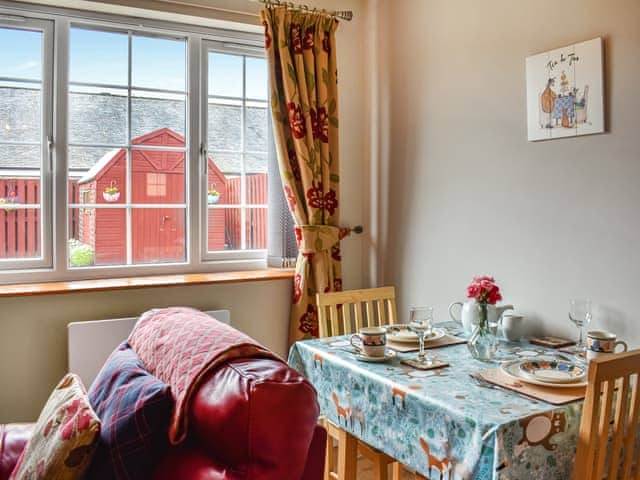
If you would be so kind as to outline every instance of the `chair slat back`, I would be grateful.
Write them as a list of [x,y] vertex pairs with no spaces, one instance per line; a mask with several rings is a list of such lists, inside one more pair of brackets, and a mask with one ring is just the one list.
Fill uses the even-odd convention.
[[329,293],[318,293],[316,297],[318,307],[319,329],[320,337],[325,337],[353,333],[363,327],[374,326],[397,323],[395,292],[395,287],[382,287],[378,288]]
[[578,445],[574,467],[573,480],[600,480],[604,479],[640,480],[640,427],[640,349],[630,352],[607,356],[591,361],[589,368],[589,379],[578,439]]

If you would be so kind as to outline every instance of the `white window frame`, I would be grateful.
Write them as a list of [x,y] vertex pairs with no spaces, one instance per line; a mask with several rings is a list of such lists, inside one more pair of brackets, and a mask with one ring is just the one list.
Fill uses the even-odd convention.
[[[0,284],[45,281],[64,281],[135,276],[246,270],[266,268],[266,250],[207,252],[206,225],[206,207],[207,177],[199,173],[197,181],[191,172],[202,172],[206,162],[206,152],[201,152],[201,145],[206,144],[206,122],[201,121],[206,114],[206,71],[201,62],[208,49],[202,45],[212,42],[226,53],[239,53],[243,55],[264,56],[262,35],[250,32],[219,29],[169,22],[39,5],[27,5],[6,0],[0,0],[0,21],[16,15],[24,25],[24,21],[49,25],[52,48],[46,49],[52,53],[46,58],[51,72],[49,82],[53,108],[50,112],[46,131],[51,133],[53,144],[50,165],[43,165],[43,217],[47,213],[48,222],[41,222],[44,230],[50,237],[48,242],[43,241],[43,260],[37,264],[27,264],[27,260],[16,261],[15,270],[0,269]],[[68,231],[68,184],[67,180],[69,31],[72,25],[109,29],[124,30],[162,36],[181,36],[187,39],[187,108],[185,140],[185,197],[186,201],[185,244],[187,252],[185,262],[153,264],[79,267],[69,267],[67,247]],[[43,140],[43,148],[47,148],[47,142]]]
[[[34,258],[22,258],[0,259],[0,271],[10,271],[20,269],[34,269],[52,267],[52,237],[53,233],[52,210],[53,130],[53,86],[54,50],[53,46],[54,30],[54,23],[49,20],[36,19],[18,15],[5,15],[0,17],[0,28],[12,28],[24,30],[38,31],[42,33],[41,110],[41,120],[40,143],[41,150],[40,179],[40,204],[21,204],[15,205],[15,209],[40,209],[40,257]],[[20,145],[29,145],[22,142],[5,142]]]
[[[201,68],[201,136],[202,142],[200,147],[201,155],[200,172],[204,172],[200,180],[200,187],[204,193],[208,188],[208,165],[207,160],[210,155],[208,148],[208,108],[209,94],[208,90],[209,52],[240,55],[244,57],[264,58],[264,50],[259,48],[210,40],[204,40],[202,43],[200,64]],[[244,248],[246,241],[246,211],[250,208],[268,208],[261,205],[253,205],[246,202],[247,188],[245,167],[246,163],[246,155],[253,152],[246,152],[246,124],[245,120],[246,112],[246,102],[253,100],[246,97],[246,62],[243,57],[242,99],[241,126],[241,152],[229,152],[229,153],[241,155],[241,204],[229,205],[217,205],[211,208],[215,209],[232,208],[239,208],[241,212],[241,243]],[[204,199],[200,221],[201,243],[201,257],[206,260],[226,260],[230,258],[257,259],[266,259],[267,249],[246,250],[208,251],[208,212],[210,207]],[[263,100],[269,113],[269,98]]]

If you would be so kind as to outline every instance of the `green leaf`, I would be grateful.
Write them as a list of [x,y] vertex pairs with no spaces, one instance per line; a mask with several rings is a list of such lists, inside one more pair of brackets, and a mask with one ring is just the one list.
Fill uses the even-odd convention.
[[310,94],[315,88],[315,76],[314,74],[310,72],[306,72],[306,77],[307,89]]
[[287,63],[288,74],[294,83],[297,81],[295,69],[291,63]]
[[330,117],[329,120],[330,124],[334,127],[337,128],[339,127],[339,123],[337,118],[335,117]]
[[339,175],[337,174],[330,174],[330,181],[334,183],[339,183],[340,179]]
[[332,98],[329,104],[329,114],[332,115],[335,113],[337,107],[336,100]]
[[322,81],[326,84],[328,85],[329,83],[329,76],[328,72],[324,67],[322,70]]

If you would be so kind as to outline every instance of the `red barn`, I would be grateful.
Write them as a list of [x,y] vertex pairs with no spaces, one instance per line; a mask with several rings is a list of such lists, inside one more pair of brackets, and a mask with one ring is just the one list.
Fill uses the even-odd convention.
[[[159,150],[132,150],[131,167],[131,203],[148,205],[163,204],[161,208],[133,208],[131,221],[132,247],[132,262],[137,263],[183,261],[185,249],[185,208],[171,208],[170,204],[185,204],[185,152]],[[126,259],[126,208],[86,208],[81,210],[77,239],[95,249],[95,264],[123,263]],[[112,204],[116,205],[125,203],[127,197],[126,186],[126,149],[115,149],[102,157],[78,182],[80,203]],[[185,142],[182,136],[168,128],[162,128],[132,140],[133,145],[184,147]],[[223,209],[211,209],[209,213],[209,250],[223,250],[225,246],[225,213]],[[226,203],[227,179],[212,160],[208,157],[208,185],[212,185],[220,194],[219,204]]]

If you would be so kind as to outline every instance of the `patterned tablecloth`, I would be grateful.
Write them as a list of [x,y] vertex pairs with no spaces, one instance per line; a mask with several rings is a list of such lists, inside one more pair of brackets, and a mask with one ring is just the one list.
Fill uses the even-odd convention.
[[[322,414],[354,435],[429,478],[450,479],[569,480],[571,476],[583,401],[557,407],[510,391],[480,386],[469,377],[470,373],[487,368],[487,364],[472,359],[465,344],[430,350],[440,359],[448,362],[451,367],[435,370],[417,370],[400,363],[400,359],[415,357],[416,353],[404,353],[385,363],[369,363],[358,361],[345,340],[348,336],[298,342],[291,347],[289,363],[305,375],[316,388]],[[548,351],[535,346],[513,346],[501,347],[502,359],[541,354]]]

